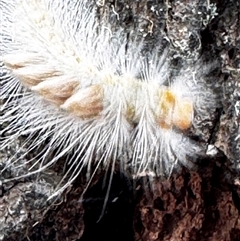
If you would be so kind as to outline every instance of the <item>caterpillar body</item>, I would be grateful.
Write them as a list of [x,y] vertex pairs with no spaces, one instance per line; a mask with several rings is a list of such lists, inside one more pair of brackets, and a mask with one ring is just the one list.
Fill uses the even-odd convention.
[[[60,183],[54,195],[62,191],[73,182],[86,166],[88,175],[92,174],[101,167],[113,171],[117,162],[125,170],[130,170],[131,174],[137,176],[142,173],[153,172],[158,176],[168,175],[181,163],[188,166],[193,165],[188,160],[188,156],[194,158],[201,149],[199,145],[186,135],[186,131],[194,126],[194,118],[198,113],[214,106],[214,101],[212,95],[204,89],[204,80],[195,78],[193,65],[185,69],[172,79],[167,57],[167,50],[162,51],[160,56],[158,49],[147,57],[142,54],[143,45],[139,41],[128,43],[127,36],[121,28],[112,33],[107,23],[98,23],[93,8],[83,1],[25,0],[17,1],[1,1],[3,21],[1,36],[1,54],[3,63],[1,81],[1,99],[4,100],[1,109],[3,114],[0,118],[0,124],[3,128],[0,132],[2,136],[0,147],[2,150],[20,135],[28,135],[27,142],[29,151],[37,149],[40,144],[47,141],[47,145],[43,149],[39,155],[29,161],[30,166],[25,176],[41,172],[55,163],[62,157],[71,153],[68,162],[68,169],[63,179],[67,179],[66,184]],[[6,167],[13,164],[19,167],[18,163],[8,159]],[[54,151],[54,156],[50,161],[47,157]]]

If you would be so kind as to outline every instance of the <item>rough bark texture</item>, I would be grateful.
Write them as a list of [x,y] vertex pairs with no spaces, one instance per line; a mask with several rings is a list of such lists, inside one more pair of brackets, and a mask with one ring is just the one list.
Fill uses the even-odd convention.
[[[76,240],[87,241],[94,240],[115,241],[126,240],[150,241],[154,240],[175,241],[240,241],[240,180],[239,176],[240,154],[240,2],[235,0],[210,1],[216,4],[216,9],[206,0],[193,0],[169,1],[145,0],[138,1],[130,0],[112,1],[97,1],[99,21],[109,21],[113,30],[120,27],[128,31],[134,31],[130,38],[144,39],[145,48],[144,55],[154,50],[156,45],[163,49],[166,45],[170,46],[170,56],[172,56],[172,68],[177,70],[187,63],[191,64],[201,57],[203,62],[218,62],[217,83],[211,83],[219,97],[218,109],[213,116],[205,117],[210,119],[208,125],[199,131],[201,137],[200,141],[217,146],[217,155],[199,160],[194,171],[184,168],[179,172],[174,174],[167,180],[153,179],[152,186],[147,187],[148,180],[143,178],[137,181],[124,177],[118,170],[114,175],[112,187],[105,214],[101,217],[102,208],[105,200],[106,188],[102,190],[103,174],[99,173],[95,177],[82,202],[80,202],[81,195],[84,189],[85,178],[81,177],[52,205],[46,201],[60,175],[58,167],[46,173],[35,182],[33,177],[1,186],[0,193],[0,240],[5,241],[15,240],[54,241]],[[4,165],[4,161],[14,154],[20,143],[16,143],[0,156],[0,165]],[[5,175],[14,176],[13,170]]]

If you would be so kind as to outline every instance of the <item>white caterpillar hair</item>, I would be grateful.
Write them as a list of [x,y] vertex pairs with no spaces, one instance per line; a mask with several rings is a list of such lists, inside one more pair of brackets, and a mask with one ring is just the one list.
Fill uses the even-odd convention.
[[[37,149],[44,142],[44,147],[39,154],[23,165],[30,165],[25,176],[41,172],[55,163],[62,157],[72,153],[68,160],[68,168],[63,180],[67,179],[66,184],[60,183],[54,195],[62,191],[75,180],[80,173],[87,168],[87,175],[93,175],[99,168],[110,169],[112,174],[117,163],[124,170],[130,170],[131,174],[137,176],[150,171],[158,176],[170,175],[172,171],[180,163],[191,167],[188,156],[193,160],[200,151],[201,147],[187,136],[187,130],[194,128],[195,116],[212,108],[214,102],[212,95],[204,89],[204,78],[194,76],[195,66],[185,67],[175,78],[170,77],[171,70],[168,63],[168,50],[164,50],[160,56],[158,49],[147,57],[142,54],[143,43],[133,40],[127,43],[127,38],[122,28],[112,32],[107,23],[96,21],[94,7],[85,1],[74,0],[70,1],[38,0],[4,0],[0,3],[2,14],[1,45],[2,67],[0,97],[2,101],[0,123],[2,127],[0,149],[4,149],[20,136],[26,135],[27,152]],[[6,162],[5,168],[13,164],[17,168],[22,165],[11,159]],[[52,159],[47,158],[54,153]]]

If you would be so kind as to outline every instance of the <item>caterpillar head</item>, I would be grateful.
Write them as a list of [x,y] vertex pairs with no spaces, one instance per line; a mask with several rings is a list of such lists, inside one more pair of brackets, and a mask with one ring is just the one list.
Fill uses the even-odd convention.
[[159,105],[158,118],[158,123],[161,128],[171,129],[169,128],[176,127],[181,130],[185,130],[191,127],[193,116],[194,111],[193,104],[191,101],[182,99],[176,95],[173,91],[169,89],[164,89],[166,90],[161,91],[161,96]]

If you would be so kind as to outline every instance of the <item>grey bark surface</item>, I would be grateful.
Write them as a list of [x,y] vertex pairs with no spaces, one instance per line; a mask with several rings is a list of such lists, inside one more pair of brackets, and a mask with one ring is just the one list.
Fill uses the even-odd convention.
[[[74,240],[88,241],[93,240],[116,241],[125,240],[150,241],[154,240],[175,241],[236,241],[240,240],[240,104],[240,2],[235,0],[229,1],[185,0],[180,1],[174,0],[163,1],[153,0],[147,0],[135,1],[131,0],[111,1],[96,1],[98,17],[97,21],[109,21],[112,30],[122,28],[129,33],[129,43],[134,40],[143,41],[145,47],[143,53],[147,55],[150,51],[162,50],[168,47],[171,66],[176,72],[187,64],[199,63],[197,71],[203,72],[204,66],[213,66],[213,70],[208,76],[209,85],[217,96],[217,102],[214,109],[196,121],[200,123],[189,134],[197,131],[200,145],[215,147],[216,155],[198,159],[194,169],[183,168],[167,179],[152,178],[152,186],[148,188],[148,179],[142,178],[137,181],[125,176],[117,169],[114,175],[111,191],[104,216],[100,219],[106,191],[102,186],[104,174],[100,172],[96,175],[84,197],[82,203],[80,199],[86,183],[85,176],[80,176],[71,187],[53,203],[47,201],[57,182],[63,174],[58,170],[62,170],[63,160],[56,166],[39,177],[30,177],[9,183],[0,185],[0,241],[19,240],[23,241]],[[13,156],[21,146],[23,136],[0,154],[0,167],[3,168],[8,159]],[[8,169],[3,174],[6,178],[13,177],[15,172],[22,171]],[[31,153],[24,158],[29,159],[38,153]],[[216,8],[209,3],[216,3]]]

